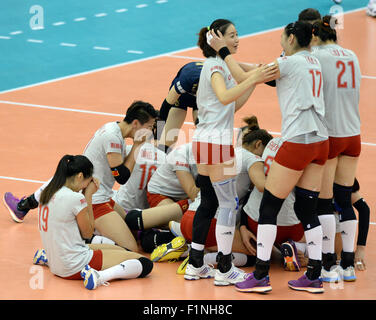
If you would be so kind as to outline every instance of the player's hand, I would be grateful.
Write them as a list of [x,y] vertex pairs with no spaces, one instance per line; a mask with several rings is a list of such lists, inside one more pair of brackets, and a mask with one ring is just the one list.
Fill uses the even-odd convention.
[[362,271],[366,270],[365,257],[365,246],[360,246],[358,245],[356,250],[355,253],[355,257],[354,262],[356,270],[361,271]]
[[251,76],[256,82],[257,84],[262,83],[268,82],[275,79],[279,70],[279,68],[276,64],[272,63],[267,65],[265,64],[261,65],[257,68],[253,70],[252,69]]
[[241,238],[244,245],[251,255],[256,255],[256,247],[257,239],[253,233],[244,226],[241,226],[240,229]]
[[[225,39],[221,32],[218,29],[218,36],[213,29],[207,32],[212,36],[212,37],[210,41],[210,46],[217,52],[223,47],[227,47]],[[207,36],[208,38],[208,35]]]
[[83,194],[86,196],[91,196],[99,189],[100,183],[98,179],[93,177],[89,184],[88,185],[83,191]]
[[136,131],[134,137],[134,144],[139,144],[143,143],[148,140],[150,140],[153,136],[153,132],[149,129],[145,128],[141,128]]

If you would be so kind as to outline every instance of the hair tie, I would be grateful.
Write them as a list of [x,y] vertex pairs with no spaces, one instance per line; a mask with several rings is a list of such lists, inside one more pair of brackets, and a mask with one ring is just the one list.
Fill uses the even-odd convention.
[[210,26],[207,26],[207,30],[210,31]]
[[323,25],[327,27],[330,26],[328,22],[323,22]]

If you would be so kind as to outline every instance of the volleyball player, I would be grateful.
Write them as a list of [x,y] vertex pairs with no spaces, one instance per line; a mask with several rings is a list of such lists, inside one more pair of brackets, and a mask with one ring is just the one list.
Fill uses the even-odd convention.
[[348,281],[355,281],[354,254],[355,237],[357,226],[357,221],[351,200],[352,189],[361,148],[359,104],[359,98],[361,75],[358,59],[354,52],[337,44],[337,36],[334,24],[337,20],[328,15],[313,24],[314,32],[318,39],[316,50],[312,53],[319,61],[322,67],[322,74],[323,80],[322,89],[324,94],[325,108],[325,120],[329,136],[329,153],[324,172],[321,190],[318,203],[318,210],[319,218],[323,227],[323,264],[322,277],[324,281],[338,281],[342,273],[336,265],[335,242],[335,226],[334,209],[332,205],[333,195],[336,202],[341,209],[340,218],[340,224],[343,248],[340,266],[343,270],[343,280]]
[[[277,231],[276,219],[285,198],[295,187],[295,200],[294,209],[296,214],[303,226],[308,248],[309,259],[306,273],[297,280],[289,281],[289,288],[317,293],[324,291],[321,278],[322,230],[316,211],[317,201],[321,184],[323,166],[327,159],[329,145],[327,131],[323,122],[325,109],[322,91],[322,82],[321,67],[319,61],[309,53],[312,36],[312,25],[308,23],[299,21],[286,26],[281,37],[281,44],[285,52],[286,56],[278,58],[274,63],[278,66],[279,72],[277,76],[277,90],[282,116],[282,138],[284,142],[272,164],[266,180],[265,188],[260,207],[260,217],[258,222],[257,253],[256,270],[248,276],[246,280],[236,285],[237,289],[244,292],[266,292],[271,290],[269,277],[270,255]],[[212,33],[215,41],[211,43],[214,48],[218,49],[232,73],[243,79],[247,76],[223,45],[224,41]]]
[[87,157],[79,155],[78,156],[66,155],[59,162],[55,174],[41,194],[40,201],[38,225],[44,249],[38,250],[34,257],[34,264],[47,264],[51,272],[60,277],[71,280],[84,278],[84,284],[86,288],[91,290],[113,279],[127,279],[143,277],[150,273],[153,267],[153,262],[137,253],[130,252],[118,246],[105,244],[86,245],[84,240],[92,236],[94,229],[94,218],[92,202],[93,195],[99,190],[99,181],[93,177],[93,165]]

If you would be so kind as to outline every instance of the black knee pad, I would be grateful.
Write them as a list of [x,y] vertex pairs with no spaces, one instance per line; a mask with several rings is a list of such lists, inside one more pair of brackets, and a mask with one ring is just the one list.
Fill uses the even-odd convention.
[[335,210],[332,198],[328,199],[318,198],[317,203],[317,212],[318,216],[323,215],[335,214],[334,213]]
[[154,249],[160,245],[165,243],[169,243],[171,240],[175,238],[174,234],[173,234],[168,230],[148,229],[150,230],[143,231],[140,236],[140,243],[143,250],[147,253],[151,253]]
[[304,230],[305,231],[312,229],[320,225],[320,222],[316,211],[317,209],[317,204],[319,192],[316,192],[298,187],[295,187],[295,197],[294,210],[297,217],[301,222]]
[[342,186],[335,183],[334,182],[333,189],[333,193],[336,204],[341,208],[340,217],[340,222],[348,221],[352,220],[356,220],[356,216],[352,206],[351,200],[352,186],[350,187]]
[[142,278],[146,276],[152,271],[153,267],[153,262],[150,260],[144,257],[142,257],[138,259],[142,265],[142,272],[139,276],[139,278]]
[[360,186],[358,181],[355,177],[354,182],[354,183],[352,187],[352,192],[354,193],[360,190]]
[[198,175],[197,178],[197,183],[200,187],[201,199],[200,207],[204,208],[206,213],[212,218],[213,218],[218,207],[218,201],[214,188],[210,179],[208,176]]
[[264,189],[263,197],[261,201],[259,210],[260,214],[259,217],[258,224],[269,224],[276,225],[277,223],[277,216],[283,204],[284,200],[276,197],[272,194],[266,189]]
[[144,230],[143,222],[142,217],[142,210],[138,209],[132,209],[126,214],[125,219],[124,219],[126,223],[131,230]]

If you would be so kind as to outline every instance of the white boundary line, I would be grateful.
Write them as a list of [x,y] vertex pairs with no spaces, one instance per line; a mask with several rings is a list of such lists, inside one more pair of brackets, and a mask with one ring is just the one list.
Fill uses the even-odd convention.
[[[11,92],[19,90],[33,87],[58,81],[75,77],[89,74],[97,72],[127,65],[159,58],[194,49],[197,49],[197,46],[191,47],[169,52],[156,55],[144,58],[134,60],[116,64],[104,67],[94,69],[87,71],[81,72],[74,74],[44,81],[39,82],[32,84],[18,87],[1,91],[0,90],[0,94]],[[247,34],[240,37],[241,38],[250,37],[267,33],[282,29],[284,26],[273,28],[257,32]],[[360,8],[344,12],[345,15],[348,14],[364,10],[367,8],[365,7]]]
[[[126,114],[109,113],[89,110],[85,110],[73,108],[58,107],[52,106],[25,103],[19,102],[0,100],[0,104],[5,104],[17,106],[22,106],[26,107],[37,108],[53,110],[63,111],[74,112],[82,113],[99,115],[115,117],[124,117],[125,115]],[[376,146],[376,143],[374,143],[362,142],[363,145],[366,145],[374,147]],[[184,122],[185,125],[194,125],[194,123],[192,122]],[[282,133],[278,132],[271,132],[269,133],[279,135]]]

